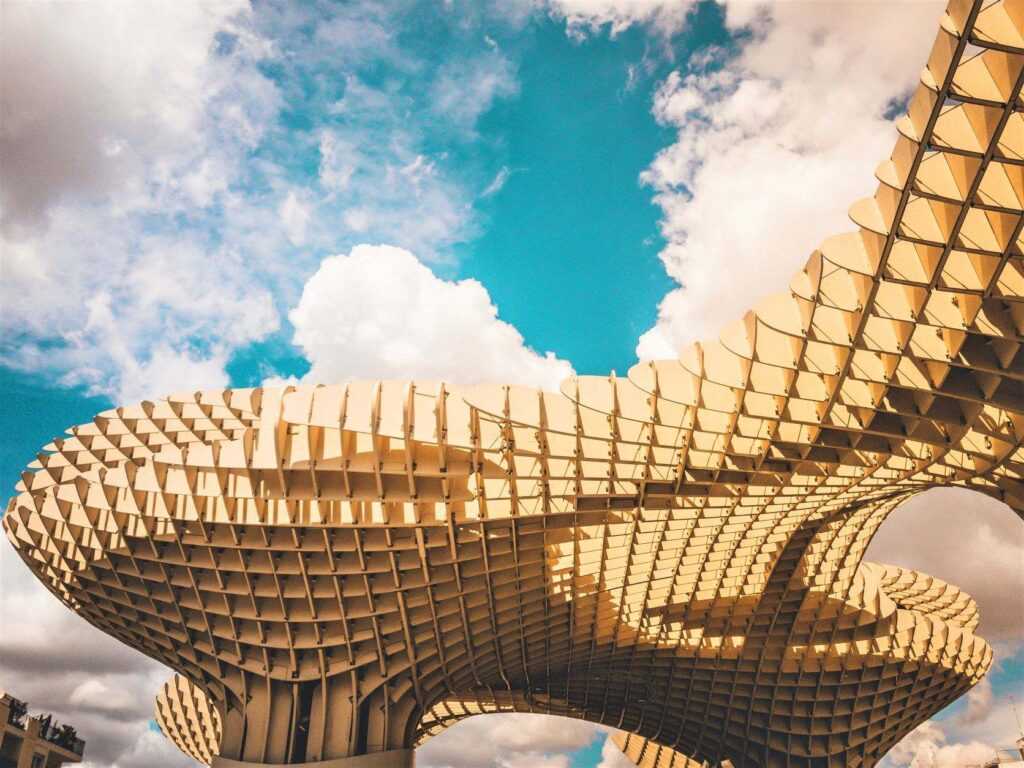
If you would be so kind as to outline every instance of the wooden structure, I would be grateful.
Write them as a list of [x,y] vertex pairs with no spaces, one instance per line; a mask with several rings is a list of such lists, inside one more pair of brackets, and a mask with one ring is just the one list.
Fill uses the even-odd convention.
[[714,341],[684,349],[677,359],[638,364],[626,377],[579,377],[552,393],[507,386],[460,387],[437,382],[381,382],[191,393],[109,411],[52,443],[26,473],[3,521],[10,539],[40,580],[88,621],[182,674],[162,693],[160,723],[184,751],[215,765],[408,765],[415,745],[465,715],[494,711],[529,711],[583,718],[629,732],[623,747],[641,766],[727,761],[744,766],[871,766],[905,733],[966,691],[990,667],[992,651],[974,632],[978,614],[967,595],[929,576],[862,562],[863,552],[888,513],[913,494],[951,484],[989,494],[1024,515],[1024,102],[1024,4],[1019,0],[952,1],[890,158],[880,166],[878,193],[851,209],[858,230],[826,240],[784,294],[767,299]]

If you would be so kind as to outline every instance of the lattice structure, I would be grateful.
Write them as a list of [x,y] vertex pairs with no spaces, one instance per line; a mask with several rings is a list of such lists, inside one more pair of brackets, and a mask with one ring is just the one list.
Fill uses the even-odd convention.
[[[221,727],[217,712],[200,689],[177,674],[163,688],[157,698],[156,719],[164,733],[187,754],[208,765],[217,754],[221,736]],[[972,630],[979,624],[977,606],[970,597],[955,587],[933,577],[898,567],[863,564],[886,594],[901,609],[911,610],[968,630]],[[503,702],[449,699],[439,702],[422,717],[416,747],[465,717],[500,712],[533,712],[528,700],[510,698]],[[696,768],[703,764],[677,751],[646,738],[626,732],[612,734],[612,741],[640,768]],[[730,760],[722,763],[723,768],[732,768]]]
[[[621,749],[626,756],[630,759],[640,768],[696,768],[703,765],[676,751],[639,736],[625,732],[618,732],[611,735],[612,742]],[[723,768],[732,768],[729,761],[725,761]]]
[[203,692],[190,681],[179,675],[174,675],[161,689],[156,698],[155,719],[161,730],[181,751],[205,765],[210,765],[214,757],[218,755],[221,735],[221,726],[219,713]]
[[[163,732],[184,752],[203,764],[209,765],[217,751],[221,736],[221,728],[214,709],[208,706],[205,695],[189,681],[177,675],[163,687],[157,697],[156,704],[157,720]],[[633,734],[618,731],[610,736],[614,743],[641,768],[695,768],[701,764],[691,760],[680,753]],[[490,714],[499,710],[495,707],[481,706],[476,702],[445,701],[436,706],[425,720],[437,724],[423,732],[424,740],[438,734],[458,720],[475,715]],[[168,711],[174,713],[172,717],[167,716]]]
[[637,365],[626,378],[571,378],[558,394],[513,387],[384,382],[195,393],[109,411],[52,443],[25,474],[3,522],[21,556],[60,599],[100,628],[161,661],[196,683],[220,718],[217,765],[310,763],[383,753],[395,765],[408,764],[414,744],[466,713],[500,710],[548,712],[609,724],[691,759],[748,766],[870,766],[908,730],[967,690],[991,665],[989,646],[973,634],[977,610],[963,593],[927,577],[861,562],[864,550],[889,512],[911,495],[936,486],[958,485],[992,495],[1024,515],[1024,238],[1024,8],[1019,0],[954,2],[950,5],[875,197],[852,207],[858,231],[826,240],[785,294],[764,302],[715,341],[686,348],[677,359]]

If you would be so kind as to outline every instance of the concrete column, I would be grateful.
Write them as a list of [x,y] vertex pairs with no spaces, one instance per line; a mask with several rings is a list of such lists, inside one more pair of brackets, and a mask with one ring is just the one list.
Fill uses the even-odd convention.
[[34,717],[26,718],[25,731],[17,765],[17,768],[30,768],[35,749],[36,744],[40,742],[40,721]]

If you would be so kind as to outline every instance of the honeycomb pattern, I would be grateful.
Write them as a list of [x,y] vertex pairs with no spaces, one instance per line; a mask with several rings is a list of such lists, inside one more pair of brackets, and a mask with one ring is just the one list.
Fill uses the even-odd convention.
[[[209,765],[217,753],[221,737],[221,727],[217,712],[198,688],[177,674],[163,688],[156,700],[156,719],[164,733],[185,752],[200,762]],[[905,608],[952,623],[969,630],[977,626],[978,614],[974,601],[959,589],[927,575],[892,566],[865,564],[888,598]],[[502,701],[489,701],[448,699],[437,704],[422,717],[416,747],[466,717],[499,712],[536,712],[527,699],[507,697]],[[612,741],[640,768],[695,768],[703,764],[680,752],[638,735],[620,731],[612,734]],[[731,768],[731,761],[723,760],[722,768]]]
[[[954,484],[994,496],[1024,516],[1024,236],[1024,8],[1019,0],[954,0],[947,10],[890,160],[879,166],[879,191],[850,211],[858,230],[823,242],[784,295],[768,298],[715,340],[682,350],[677,359],[639,364],[627,376],[570,378],[558,394],[505,386],[462,387],[436,382],[381,382],[191,393],[109,411],[50,444],[25,473],[3,520],[10,541],[53,594],[96,626],[165,664],[194,684],[220,722],[219,758],[254,763],[300,763],[410,748],[463,715],[489,711],[536,711],[583,718],[634,734],[626,748],[746,766],[871,766],[906,732],[970,688],[991,665],[991,650],[975,633],[977,610],[966,595],[929,577],[861,562],[865,549],[888,514],[912,494]],[[215,755],[184,735],[176,709],[161,720],[187,751]]]
[[183,752],[199,762],[209,766],[219,751],[221,732],[220,718],[216,708],[198,688],[185,678],[175,675],[162,687],[156,698],[155,719],[162,732]]

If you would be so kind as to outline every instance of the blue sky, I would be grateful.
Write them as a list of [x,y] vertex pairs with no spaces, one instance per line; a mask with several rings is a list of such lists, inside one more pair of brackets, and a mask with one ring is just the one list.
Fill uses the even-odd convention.
[[[277,379],[413,376],[513,381],[549,387],[568,373],[625,372],[639,357],[668,356],[682,343],[711,333],[767,292],[781,290],[822,238],[847,228],[846,207],[875,188],[871,172],[894,143],[893,107],[910,93],[937,27],[941,3],[833,4],[635,0],[517,0],[513,2],[231,2],[216,4],[5,5],[3,67],[10,128],[0,139],[6,178],[0,193],[0,393],[0,483],[10,489],[32,455],[54,435],[116,402],[205,386],[251,386]],[[4,618],[15,630],[48,638],[53,655],[68,658],[63,701],[34,686],[30,693],[83,725],[111,731],[93,746],[106,765],[177,765],[132,711],[146,711],[159,671],[134,660],[104,676],[73,665],[83,642],[99,657],[114,652],[64,614],[13,563],[4,549]],[[937,766],[1007,738],[1005,697],[1024,688],[1019,623],[992,624],[1006,659],[972,703],[960,703],[895,766],[928,752]],[[1022,580],[1019,524],[980,504],[970,533],[995,564],[988,580]],[[534,732],[551,766],[596,766],[602,761],[603,735],[560,724]],[[938,538],[912,564],[980,594],[1000,591],[965,566],[946,563]],[[537,751],[509,749],[504,768],[539,763]],[[917,514],[960,507],[961,498],[932,496]],[[96,702],[115,685],[130,697],[117,712]],[[31,605],[36,625],[13,623]],[[894,533],[885,555],[904,555]]]

